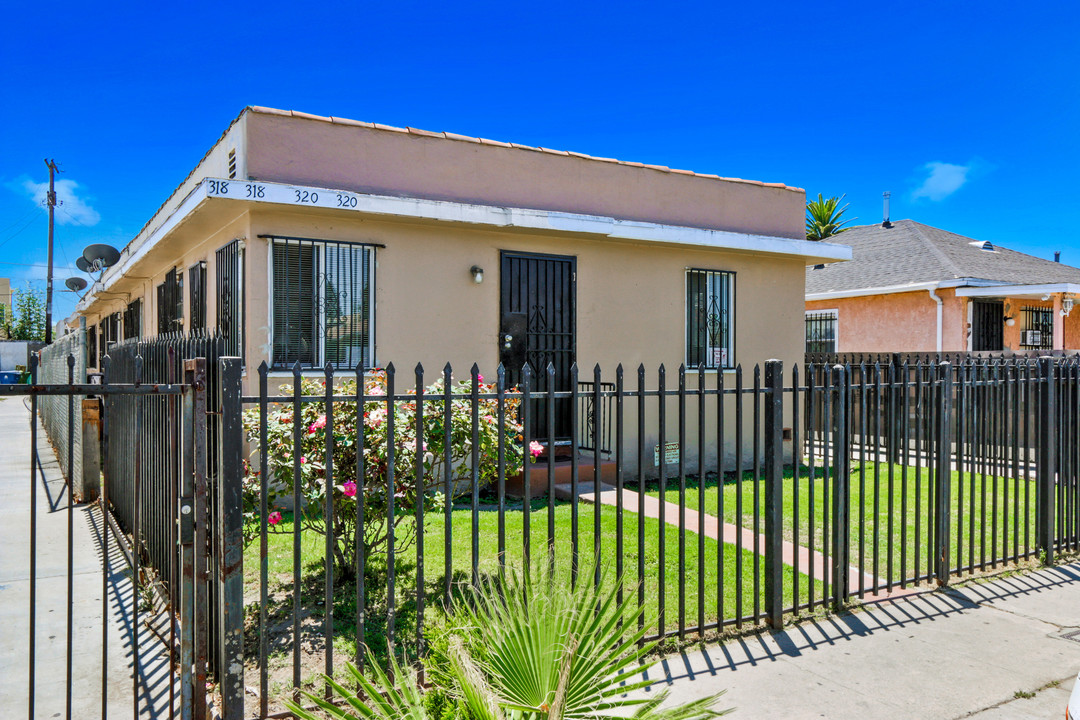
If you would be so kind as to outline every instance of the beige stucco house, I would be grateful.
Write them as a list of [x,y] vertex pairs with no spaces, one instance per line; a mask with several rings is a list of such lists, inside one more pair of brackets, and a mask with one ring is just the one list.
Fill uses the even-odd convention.
[[807,268],[806,275],[806,322],[807,350],[815,352],[992,352],[1037,353],[1080,350],[1080,311],[1072,308],[1080,293],[1080,268],[1032,256],[908,220],[852,228],[835,238],[853,248],[852,261]]
[[168,331],[217,330],[228,335],[234,351],[246,358],[246,391],[256,389],[255,367],[265,360],[281,379],[297,361],[312,374],[328,363],[343,368],[395,364],[411,381],[414,364],[421,361],[432,379],[448,361],[463,376],[474,361],[489,375],[501,361],[512,367],[554,362],[562,384],[573,360],[589,375],[597,362],[610,380],[618,362],[628,369],[706,365],[710,374],[779,357],[789,368],[803,356],[803,303],[805,267],[851,257],[846,246],[804,240],[804,190],[777,184],[748,181],[482,139],[251,106],[243,111],[85,296],[68,323],[85,316],[99,354],[107,341]]

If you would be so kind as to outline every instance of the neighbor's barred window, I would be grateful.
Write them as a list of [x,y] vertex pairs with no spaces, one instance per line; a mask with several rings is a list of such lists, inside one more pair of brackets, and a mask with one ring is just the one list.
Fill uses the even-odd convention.
[[1051,349],[1053,345],[1053,312],[1052,308],[1036,307],[1022,307],[1023,321],[1021,336],[1021,347],[1035,349]]
[[734,367],[734,282],[735,276],[734,272],[691,269],[686,274],[687,301],[686,344],[687,366],[693,368],[721,369]]
[[809,311],[805,313],[805,352],[810,353],[834,353],[838,351],[837,340],[838,314],[837,310],[826,310],[822,311]]
[[273,287],[272,296],[273,347],[272,364],[275,368],[288,368],[298,361],[304,368],[323,367],[327,362],[337,368],[352,368],[362,361],[369,368],[373,362],[374,319],[373,315],[374,245],[292,238],[272,237],[271,242]]

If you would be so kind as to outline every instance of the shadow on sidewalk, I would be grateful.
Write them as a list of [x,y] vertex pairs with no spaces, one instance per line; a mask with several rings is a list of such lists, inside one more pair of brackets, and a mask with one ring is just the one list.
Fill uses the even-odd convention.
[[686,650],[662,660],[641,676],[653,680],[652,689],[681,680],[693,680],[776,661],[781,659],[798,657],[825,647],[838,645],[875,634],[895,632],[914,626],[936,622],[954,615],[979,609],[983,603],[1041,593],[1057,587],[1080,582],[1080,566],[1075,563],[1023,575],[1016,575],[984,583],[968,585],[962,590],[946,589],[875,603],[862,612],[857,609],[821,618],[805,620],[774,633],[768,630],[728,640],[721,644],[710,643],[698,650]]

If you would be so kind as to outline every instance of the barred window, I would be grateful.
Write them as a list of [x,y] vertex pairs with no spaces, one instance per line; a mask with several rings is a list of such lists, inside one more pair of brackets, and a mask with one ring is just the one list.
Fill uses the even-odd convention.
[[328,363],[338,368],[352,368],[362,361],[369,368],[373,362],[374,319],[372,309],[372,293],[374,270],[374,245],[279,237],[271,239],[273,289],[272,294],[273,350],[272,365],[277,368],[288,368],[298,361],[303,368],[321,367]]
[[123,339],[129,339],[139,337],[142,332],[141,328],[142,324],[142,298],[135,300],[128,305],[123,315]]
[[166,274],[165,281],[157,287],[158,334],[163,334],[182,331],[183,327],[183,277],[173,268]]
[[217,332],[224,340],[223,351],[225,355],[244,357],[243,344],[245,313],[243,288],[244,266],[244,257],[243,242],[237,239],[217,250],[215,255],[217,300]]
[[189,331],[193,332],[199,330],[206,329],[207,310],[206,305],[206,261],[200,261],[188,269],[189,305]]
[[1025,348],[1036,349],[1051,349],[1053,345],[1053,309],[1043,307],[1026,307],[1022,309],[1023,321],[1020,346]]
[[809,311],[805,313],[805,352],[810,353],[838,353],[837,333],[838,325],[838,310],[825,310],[823,311]]
[[735,276],[734,272],[691,269],[686,274],[687,303],[686,340],[686,361],[689,368],[722,369],[734,367],[734,284]]
[[96,324],[88,328],[86,333],[87,353],[87,366],[100,368],[98,349],[98,328]]

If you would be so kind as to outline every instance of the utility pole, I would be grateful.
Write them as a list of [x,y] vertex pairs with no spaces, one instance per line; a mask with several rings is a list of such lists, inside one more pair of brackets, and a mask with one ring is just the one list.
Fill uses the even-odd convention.
[[49,214],[48,235],[48,259],[45,322],[45,343],[49,345],[52,341],[52,301],[53,267],[54,221],[54,209],[57,204],[55,189],[55,175],[58,170],[54,160],[46,158],[45,163],[49,169],[50,174],[48,195],[46,200]]

